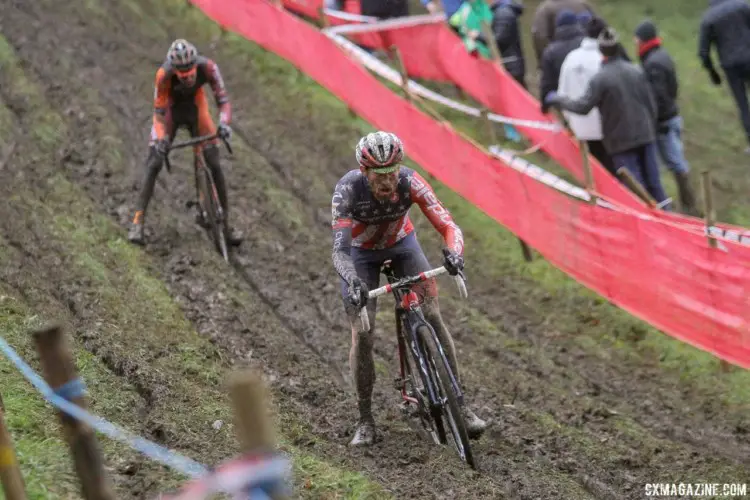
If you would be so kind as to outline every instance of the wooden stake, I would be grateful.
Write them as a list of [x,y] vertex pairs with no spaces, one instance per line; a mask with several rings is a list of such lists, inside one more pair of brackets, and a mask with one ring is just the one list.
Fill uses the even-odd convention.
[[400,52],[396,46],[391,46],[390,49],[391,57],[397,67],[401,76],[401,87],[406,99],[410,101],[414,100],[408,86],[409,80],[409,76],[402,58]]
[[712,234],[710,230],[714,225],[715,221],[713,202],[711,172],[708,170],[701,172],[701,178],[704,197],[703,204],[705,219],[706,230],[709,244],[712,248],[716,248],[718,245],[716,238]]
[[[250,370],[234,373],[229,382],[229,391],[235,415],[235,425],[242,452],[249,455],[256,455],[275,452],[275,435],[269,414],[266,388],[259,374]],[[278,492],[269,494],[273,500],[287,500],[286,496]]]
[[[65,439],[70,447],[77,474],[81,483],[82,495],[85,500],[114,500],[114,496],[110,482],[104,469],[102,456],[93,430],[87,425],[60,411],[58,415],[62,424]],[[33,333],[45,379],[53,389],[58,389],[79,379],[74,361],[61,327],[56,324]],[[73,391],[68,400],[82,408],[87,408],[85,397]]]
[[646,190],[634,177],[627,168],[621,167],[617,170],[617,174],[626,185],[632,191],[652,208],[656,207],[657,203]]
[[597,200],[597,196],[595,194],[595,189],[592,170],[590,164],[589,151],[587,142],[583,140],[579,140],[579,148],[580,148],[585,179],[585,185],[586,189],[589,194],[589,203],[596,204]]
[[0,481],[7,500],[26,500],[25,486],[16,457],[10,433],[5,425],[4,416],[4,407],[1,394],[0,397]]

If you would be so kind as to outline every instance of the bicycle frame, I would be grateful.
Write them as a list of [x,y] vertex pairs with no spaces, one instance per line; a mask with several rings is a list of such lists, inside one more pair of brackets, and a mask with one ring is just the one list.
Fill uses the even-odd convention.
[[[418,405],[419,401],[407,393],[406,367],[408,362],[406,358],[406,348],[409,347],[427,393],[430,407],[440,406],[444,403],[439,400],[436,389],[427,371],[426,358],[422,343],[418,340],[417,332],[420,327],[425,326],[430,332],[446,365],[450,366],[442,345],[437,336],[434,329],[424,317],[417,294],[412,290],[413,286],[418,283],[447,272],[445,267],[436,268],[416,276],[404,278],[400,280],[396,279],[390,266],[386,263],[383,269],[389,283],[383,287],[369,292],[368,297],[372,298],[390,292],[394,295],[399,355],[401,390],[402,398],[407,402]],[[459,402],[463,403],[463,393],[453,372],[449,370],[450,381]],[[455,276],[462,298],[467,296],[465,284],[462,276]],[[369,330],[369,320],[365,307],[360,314],[364,328]]]
[[[225,216],[224,210],[221,204],[214,178],[211,169],[207,168],[202,152],[204,143],[217,138],[218,134],[197,137],[174,144],[168,149],[165,159],[168,172],[171,172],[171,165],[168,155],[171,150],[192,146],[194,147],[194,169],[196,192],[200,214],[204,221],[208,215],[210,220],[210,233],[215,244],[225,260],[229,260],[226,237]],[[207,194],[201,187],[201,177],[204,173],[209,181],[202,184],[210,190]],[[222,139],[230,154],[234,153],[228,141],[222,137]],[[208,213],[207,205],[213,205],[212,215]],[[207,204],[206,196],[211,197],[211,203]],[[188,203],[189,208],[193,203]]]

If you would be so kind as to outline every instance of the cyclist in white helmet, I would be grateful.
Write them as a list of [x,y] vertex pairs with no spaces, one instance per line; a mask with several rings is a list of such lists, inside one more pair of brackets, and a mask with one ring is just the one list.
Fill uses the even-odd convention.
[[[128,237],[132,243],[144,244],[144,224],[147,206],[152,196],[157,176],[162,167],[164,156],[178,129],[182,126],[187,127],[192,137],[212,135],[218,131],[212,119],[203,86],[209,83],[220,111],[219,137],[227,139],[231,138],[231,106],[218,65],[210,59],[199,55],[195,47],[184,39],[177,39],[171,44],[165,61],[156,73],[154,99],[154,112],[149,146],[150,150],[145,173]],[[222,208],[228,215],[228,206],[225,180],[220,165],[218,139],[204,147],[204,157],[215,181]],[[237,245],[241,243],[242,235],[230,227],[228,238],[230,244]]]
[[[427,182],[416,172],[400,164],[404,155],[402,143],[395,134],[379,131],[363,137],[355,148],[359,168],[348,172],[337,183],[332,200],[333,264],[341,279],[341,292],[349,319],[352,333],[352,346],[350,354],[350,366],[358,395],[359,421],[350,446],[372,445],[376,438],[375,424],[371,408],[375,371],[372,351],[376,301],[367,299],[368,291],[379,286],[380,270],[384,261],[390,260],[398,277],[416,275],[431,268],[417,240],[408,212],[415,202],[438,232],[442,234],[447,250],[444,265],[453,276],[463,267],[463,239],[461,231]],[[433,327],[446,351],[453,371],[460,379],[452,338],[440,315],[436,281],[432,279],[414,288],[422,301],[425,317]],[[488,425],[464,405],[464,416],[470,437],[478,438]],[[370,331],[360,331],[359,310],[365,305],[369,309]]]

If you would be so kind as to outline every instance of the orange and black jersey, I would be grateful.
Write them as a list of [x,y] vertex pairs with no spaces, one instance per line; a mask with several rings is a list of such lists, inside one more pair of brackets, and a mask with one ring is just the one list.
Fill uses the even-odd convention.
[[165,118],[170,107],[186,104],[194,105],[200,108],[208,105],[203,88],[205,84],[209,84],[213,92],[216,103],[220,111],[220,123],[229,124],[231,119],[231,108],[228,96],[221,73],[217,64],[208,58],[199,55],[196,67],[195,81],[190,86],[181,82],[168,60],[157,70],[155,81],[154,104],[154,126],[156,134],[161,140],[166,134],[166,123]]

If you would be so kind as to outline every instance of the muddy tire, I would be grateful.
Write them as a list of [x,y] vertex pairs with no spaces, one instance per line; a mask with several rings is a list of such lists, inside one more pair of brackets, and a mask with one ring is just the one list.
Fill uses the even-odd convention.
[[433,409],[433,418],[437,421],[443,419],[446,426],[442,422],[437,427],[442,428],[446,427],[452,439],[454,447],[462,460],[468,464],[472,469],[477,469],[464,419],[455,393],[450,383],[449,369],[435,341],[434,335],[429,328],[422,326],[417,331],[417,335],[425,351],[425,355],[430,366],[434,384],[439,396],[444,402],[442,406]]

